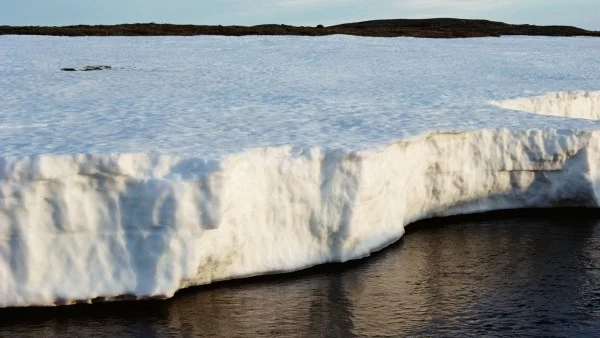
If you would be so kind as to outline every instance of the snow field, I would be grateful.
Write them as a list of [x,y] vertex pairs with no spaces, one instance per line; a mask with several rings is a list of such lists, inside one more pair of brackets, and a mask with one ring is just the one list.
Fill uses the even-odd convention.
[[[123,298],[170,297],[180,288],[254,275],[292,271],[320,264],[362,258],[400,239],[407,224],[430,217],[526,207],[599,206],[600,124],[580,118],[597,119],[599,78],[594,73],[600,64],[600,39],[523,38],[450,40],[392,39],[344,37],[304,38],[297,37],[81,38],[0,37],[0,150],[0,307],[66,304]],[[111,71],[68,74],[57,69],[88,64],[112,64]]]

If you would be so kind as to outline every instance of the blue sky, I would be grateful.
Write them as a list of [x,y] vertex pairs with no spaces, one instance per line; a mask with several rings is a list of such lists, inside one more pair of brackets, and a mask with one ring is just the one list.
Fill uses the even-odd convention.
[[600,30],[600,0],[168,0],[0,0],[0,25],[57,25],[134,23],[141,22],[238,25],[250,25],[268,23],[278,23],[300,25],[332,24],[373,19],[392,18],[454,17],[469,18],[481,18],[516,23],[572,25],[589,29]]

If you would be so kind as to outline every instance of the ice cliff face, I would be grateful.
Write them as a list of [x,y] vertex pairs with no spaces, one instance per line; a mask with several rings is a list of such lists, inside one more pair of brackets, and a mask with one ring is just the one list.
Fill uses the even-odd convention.
[[0,306],[50,305],[126,296],[141,297],[170,297],[180,288],[224,279],[295,270],[326,262],[340,262],[363,257],[399,239],[407,224],[427,217],[526,207],[581,206],[597,207],[599,195],[600,131],[547,130],[511,131],[503,129],[456,133],[431,133],[369,151],[353,152],[315,148],[301,149],[286,147],[255,149],[227,156],[220,162],[206,162],[199,159],[160,155],[130,154],[107,156],[47,156],[1,159],[0,167]]

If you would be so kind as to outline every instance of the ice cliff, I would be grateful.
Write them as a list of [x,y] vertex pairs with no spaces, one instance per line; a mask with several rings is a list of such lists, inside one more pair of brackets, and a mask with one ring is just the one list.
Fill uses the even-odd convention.
[[552,130],[514,131],[499,129],[454,133],[434,132],[371,150],[357,152],[316,148],[304,149],[285,147],[254,149],[226,156],[219,162],[165,155],[129,154],[102,156],[83,155],[67,156],[49,155],[0,159],[0,306],[49,305],[124,297],[170,297],[180,288],[226,279],[269,273],[292,271],[327,262],[340,262],[361,258],[399,239],[406,224],[428,217],[527,207],[581,206],[597,207],[599,199],[600,131]]

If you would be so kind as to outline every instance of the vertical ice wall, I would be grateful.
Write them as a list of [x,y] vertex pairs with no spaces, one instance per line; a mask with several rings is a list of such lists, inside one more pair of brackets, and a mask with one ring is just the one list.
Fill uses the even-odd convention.
[[483,130],[463,133],[432,133],[372,150],[356,152],[286,147],[255,149],[227,156],[220,163],[162,155],[129,154],[108,156],[42,156],[34,158],[2,158],[0,165],[0,306],[48,305],[124,296],[143,297],[169,297],[180,288],[224,279],[295,270],[321,263],[361,258],[399,239],[408,223],[428,217],[525,207],[598,206],[598,132],[548,130],[538,131]]

